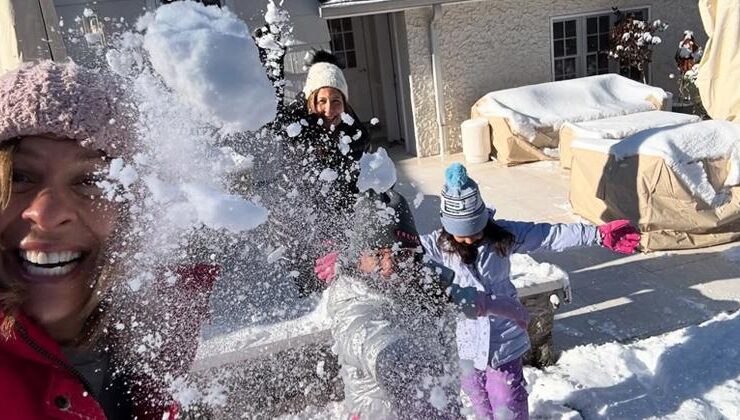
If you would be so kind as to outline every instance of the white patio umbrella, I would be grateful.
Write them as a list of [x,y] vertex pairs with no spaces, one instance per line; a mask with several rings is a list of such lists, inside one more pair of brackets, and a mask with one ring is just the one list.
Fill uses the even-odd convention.
[[740,3],[736,0],[699,0],[699,8],[705,30],[709,37],[703,57],[699,66],[698,75],[696,83],[704,106],[711,118],[740,122],[740,90],[738,86],[740,79]]

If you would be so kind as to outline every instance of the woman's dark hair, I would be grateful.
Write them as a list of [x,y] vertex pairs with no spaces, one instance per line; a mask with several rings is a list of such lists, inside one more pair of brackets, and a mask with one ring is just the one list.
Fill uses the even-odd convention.
[[[516,242],[516,236],[494,222],[489,220],[483,231],[483,236],[481,240],[486,240],[492,245],[499,256],[504,257],[510,255],[513,247]],[[477,244],[469,245],[457,242],[453,235],[443,229],[436,243],[443,252],[458,254],[464,263],[469,264],[474,263],[477,256]]]

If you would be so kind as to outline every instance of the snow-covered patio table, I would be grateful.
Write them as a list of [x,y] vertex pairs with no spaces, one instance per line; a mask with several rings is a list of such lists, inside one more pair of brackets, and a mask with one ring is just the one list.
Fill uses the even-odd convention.
[[558,131],[565,122],[580,122],[661,109],[668,104],[669,94],[662,89],[640,83],[616,74],[606,74],[576,79],[538,84],[490,92],[477,101],[472,107],[471,116],[487,118],[492,128],[492,139],[497,161],[507,165],[511,165],[553,158],[550,150],[558,147],[559,139]]
[[570,202],[575,212],[594,223],[601,223],[619,218],[626,218],[638,224],[643,233],[642,246],[647,250],[687,249],[710,246],[740,240],[740,132],[740,124],[723,121],[704,121],[691,124],[644,130],[620,141],[605,139],[576,139],[571,146],[573,155],[571,173]]
[[564,169],[570,169],[572,157],[571,145],[576,139],[583,138],[599,139],[620,140],[647,129],[699,122],[701,118],[695,115],[656,110],[589,121],[579,122],[565,122],[559,130],[559,148],[560,166]]

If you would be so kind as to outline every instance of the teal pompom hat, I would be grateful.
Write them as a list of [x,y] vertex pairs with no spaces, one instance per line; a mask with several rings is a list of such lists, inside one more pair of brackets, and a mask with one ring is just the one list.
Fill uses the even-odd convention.
[[445,170],[445,183],[441,195],[441,222],[445,230],[449,233],[456,236],[473,236],[481,232],[485,227],[490,217],[479,191],[477,183],[468,177],[466,169],[462,164],[454,163]]

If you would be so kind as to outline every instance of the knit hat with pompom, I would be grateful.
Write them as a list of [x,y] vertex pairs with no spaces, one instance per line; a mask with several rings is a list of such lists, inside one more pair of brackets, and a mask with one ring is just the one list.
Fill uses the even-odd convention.
[[76,140],[83,146],[102,150],[110,155],[119,156],[132,148],[132,110],[124,105],[122,90],[111,75],[86,69],[71,62],[58,63],[46,60],[38,63],[26,63],[0,76],[0,143],[20,137],[45,135]]
[[472,236],[481,232],[485,227],[490,216],[479,192],[478,184],[468,177],[465,166],[455,162],[445,170],[445,183],[441,195],[441,222],[445,230],[452,235],[461,236]]
[[348,100],[348,85],[336,57],[330,53],[321,50],[314,53],[303,90],[305,97],[308,98],[313,92],[325,87],[330,87],[339,90],[344,96],[345,101]]

